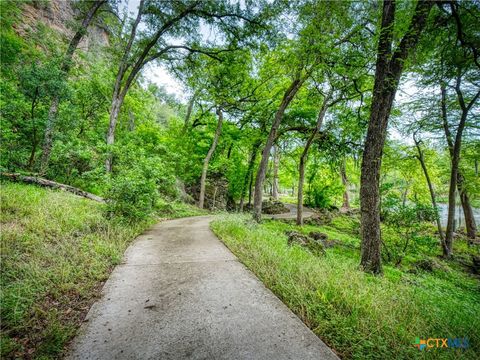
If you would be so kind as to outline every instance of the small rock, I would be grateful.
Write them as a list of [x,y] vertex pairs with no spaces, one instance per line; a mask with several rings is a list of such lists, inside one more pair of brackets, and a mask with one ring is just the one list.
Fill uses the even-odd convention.
[[263,201],[262,206],[262,212],[266,214],[276,214],[289,213],[290,211],[282,202],[278,201]]
[[319,226],[328,224],[332,221],[333,217],[333,216],[330,211],[326,210],[321,210],[317,212],[316,211],[314,215],[308,218],[304,219],[304,223],[308,225],[314,225]]
[[312,231],[312,232],[309,233],[309,236],[315,240],[326,240],[328,239],[328,235],[324,233]]
[[309,238],[308,236],[294,230],[290,230],[285,232],[288,238],[288,245],[297,244],[301,246],[305,246],[308,244]]
[[316,240],[310,239],[307,245],[307,247],[313,254],[318,256],[325,255],[325,248],[321,240]]
[[296,244],[306,248],[314,254],[319,256],[325,254],[324,246],[321,240],[316,240],[306,235],[294,230],[289,231],[284,232],[288,237],[288,245]]
[[338,240],[334,239],[330,239],[332,240],[325,240],[324,239],[323,244],[325,248],[329,248],[342,244],[342,242]]
[[413,263],[413,266],[418,269],[429,272],[440,269],[443,269],[443,266],[435,260],[433,259],[423,259],[417,261]]

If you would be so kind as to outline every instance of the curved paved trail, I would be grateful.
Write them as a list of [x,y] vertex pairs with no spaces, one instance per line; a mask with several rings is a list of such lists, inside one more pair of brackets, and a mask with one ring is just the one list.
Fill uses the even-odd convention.
[[[266,217],[273,219],[296,219],[297,215],[297,205],[288,203],[283,204],[289,209],[289,212],[285,213],[278,214],[272,215],[263,215],[263,217],[268,218]],[[303,207],[303,219],[308,218],[314,215],[314,212],[310,209],[306,207]]]
[[213,216],[206,216],[166,221],[158,224],[139,237],[127,250],[122,264],[116,267],[103,289],[102,297],[90,310],[78,336],[73,343],[67,359],[293,359],[338,359],[330,349],[317,337],[232,254],[216,237],[208,227]]

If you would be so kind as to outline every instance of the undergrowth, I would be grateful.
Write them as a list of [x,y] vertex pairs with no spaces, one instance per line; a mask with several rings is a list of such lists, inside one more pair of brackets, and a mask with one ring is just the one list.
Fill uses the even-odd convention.
[[[265,221],[262,225],[252,222],[249,216],[229,215],[220,218],[212,223],[212,229],[239,258],[249,268],[322,339],[343,358],[362,359],[408,359],[415,358],[476,359],[480,357],[480,291],[479,280],[448,262],[442,262],[442,268],[430,272],[414,270],[407,258],[401,267],[384,266],[384,277],[375,277],[359,271],[359,238],[355,220],[345,217],[336,218],[327,226],[297,226],[277,221]],[[326,256],[318,257],[296,245],[289,247],[284,231],[293,229],[301,232],[320,231],[336,241],[336,246],[326,249]],[[422,339],[435,338],[459,338],[468,337],[470,347],[466,349],[443,348],[420,351],[412,345],[417,337]]]
[[115,265],[120,263],[125,249],[137,235],[159,218],[171,218],[200,214],[189,205],[160,203],[158,213],[138,223],[116,217],[106,218],[104,205],[63,192],[49,190],[30,185],[1,183],[1,276],[1,358],[56,358],[61,356],[65,345],[74,335],[89,308],[99,294],[102,285]]

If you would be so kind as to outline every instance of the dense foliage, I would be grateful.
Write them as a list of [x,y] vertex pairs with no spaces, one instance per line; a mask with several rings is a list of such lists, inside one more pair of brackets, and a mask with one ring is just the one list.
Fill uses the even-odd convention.
[[[120,234],[121,244],[112,243],[115,259],[102,262],[101,278],[124,248],[126,238],[157,215],[192,214],[186,203],[211,210],[250,211],[259,223],[264,199],[269,198],[297,204],[297,224],[303,224],[303,204],[321,211],[348,214],[356,224],[355,241],[363,270],[381,275],[385,263],[388,277],[413,256],[441,256],[456,265],[464,263],[464,272],[456,268],[462,281],[480,252],[476,225],[480,206],[480,116],[479,1],[406,1],[360,2],[307,0],[279,1],[180,0],[176,1],[141,0],[128,5],[119,0],[70,1],[72,17],[59,27],[32,13],[49,14],[58,0],[26,1],[1,0],[0,39],[1,50],[0,113],[0,172],[39,176],[102,196],[107,204],[95,206],[93,221],[127,231]],[[21,258],[29,252],[29,240],[16,249],[19,233],[8,234],[2,244],[10,273],[1,284],[23,284],[10,257]],[[35,199],[35,191],[9,184],[5,186],[6,198],[5,222],[9,227],[13,213],[14,191]],[[23,331],[17,323],[26,318],[27,303],[6,318],[10,338]],[[348,356],[361,356],[376,346],[355,349],[353,344],[330,342]],[[397,285],[379,283],[368,291],[389,287],[382,295],[389,305]],[[273,239],[270,227],[252,229],[262,252],[260,234]],[[408,309],[413,315],[426,300],[427,292]],[[339,269],[345,280],[358,256],[349,256],[349,269]],[[416,330],[438,331],[439,321],[427,328],[418,323]],[[317,273],[328,266],[307,259]],[[65,219],[68,234],[77,228],[67,224],[81,219]],[[369,279],[355,273],[358,287]],[[17,301],[8,293],[8,311]],[[237,232],[237,223],[227,220],[229,229]],[[26,237],[37,243],[41,238],[28,232]],[[446,319],[449,310],[439,310],[440,319]],[[271,243],[280,254],[284,244]],[[400,320],[386,330],[405,326]],[[357,328],[344,319],[343,328]],[[84,203],[66,205],[83,210]],[[168,73],[168,81],[156,79]],[[100,247],[112,239],[100,239]],[[174,81],[181,90],[169,88]],[[256,255],[246,251],[245,258]],[[349,309],[350,302],[339,305]]]

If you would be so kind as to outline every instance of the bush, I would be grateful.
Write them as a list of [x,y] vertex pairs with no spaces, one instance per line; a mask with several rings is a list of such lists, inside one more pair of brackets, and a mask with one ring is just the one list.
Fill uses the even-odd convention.
[[134,162],[123,161],[112,175],[107,193],[107,214],[110,216],[120,216],[132,220],[141,220],[150,216],[156,209],[158,201],[161,195],[165,197],[174,197],[176,193],[175,188],[175,179],[171,173],[166,169],[165,165],[159,157],[141,157]]
[[396,265],[400,264],[406,254],[407,249],[410,245],[429,246],[437,242],[429,236],[421,235],[422,222],[429,221],[433,221],[438,215],[436,209],[430,206],[417,204],[415,205],[398,205],[389,209],[385,218],[385,222],[390,228],[394,230],[394,234],[385,238],[385,252],[388,261],[394,261]]
[[439,215],[438,213],[438,209],[435,209],[433,206],[421,204],[416,204],[415,207],[416,214],[419,221],[423,221],[430,222],[436,221]]
[[107,193],[107,206],[106,210],[109,217],[113,216],[119,216],[133,220],[141,220],[150,216],[159,198],[157,187],[155,181],[144,177],[133,169],[122,174],[112,178],[109,189]]
[[305,203],[308,206],[321,209],[331,209],[337,195],[342,193],[342,188],[333,184],[332,185],[318,186],[314,186],[307,190]]

